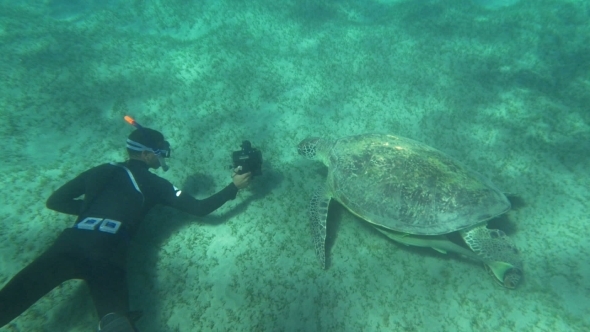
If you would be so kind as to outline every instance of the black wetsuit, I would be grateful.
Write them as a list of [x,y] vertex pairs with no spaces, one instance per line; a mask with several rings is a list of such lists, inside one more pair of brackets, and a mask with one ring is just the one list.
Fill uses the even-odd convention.
[[[203,216],[212,212],[229,200],[234,199],[239,189],[232,183],[219,192],[204,200],[198,200],[187,194],[183,194],[168,181],[150,172],[147,165],[143,161],[131,160],[118,165],[104,164],[93,168],[81,174],[58,189],[48,198],[47,207],[56,211],[78,216],[76,223],[88,217],[111,219],[122,223],[118,233],[112,234],[97,230],[87,230],[74,227],[64,230],[52,246],[10,280],[0,292],[0,327],[6,325],[52,289],[69,279],[82,279],[87,281],[99,318],[111,312],[127,313],[129,311],[128,290],[126,279],[126,258],[129,241],[146,214],[154,205],[159,204],[170,206],[194,215]],[[126,169],[120,166],[125,166],[134,176],[129,175]],[[132,178],[136,181],[139,191],[135,187]],[[84,199],[77,199],[84,194]]]

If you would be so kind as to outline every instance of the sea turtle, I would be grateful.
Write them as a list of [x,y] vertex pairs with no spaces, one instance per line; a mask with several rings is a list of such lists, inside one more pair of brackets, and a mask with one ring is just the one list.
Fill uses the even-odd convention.
[[[298,146],[298,153],[306,157],[320,159],[328,168],[328,177],[325,185],[321,185],[313,194],[310,202],[309,216],[315,251],[321,265],[325,269],[325,254],[326,222],[330,200],[334,198],[354,214],[372,224],[378,230],[390,238],[406,245],[429,247],[443,253],[450,251],[484,263],[488,270],[500,284],[508,288],[516,288],[522,277],[522,263],[517,248],[502,230],[487,228],[487,221],[508,211],[511,205],[507,197],[488,180],[441,152],[425,144],[399,136],[380,134],[366,134],[331,140],[315,137],[306,138]],[[446,235],[459,232],[464,243],[457,243]]]

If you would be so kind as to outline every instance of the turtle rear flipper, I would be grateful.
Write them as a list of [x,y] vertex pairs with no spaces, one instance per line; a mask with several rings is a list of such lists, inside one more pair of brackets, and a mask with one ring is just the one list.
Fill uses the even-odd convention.
[[503,231],[495,229],[489,229],[483,225],[460,232],[465,242],[485,263],[487,268],[500,284],[508,288],[515,288],[522,278],[522,262],[517,248],[507,235]]
[[401,233],[378,227],[374,228],[389,238],[395,241],[403,244],[407,246],[413,246],[431,248],[440,253],[445,254],[452,252],[477,261],[482,261],[481,257],[470,250],[452,242],[445,236],[420,236]]
[[311,233],[316,255],[320,264],[324,270],[326,266],[325,251],[325,245],[327,229],[326,225],[327,223],[328,209],[331,198],[328,194],[325,187],[321,185],[313,194],[310,201],[309,210],[309,217]]

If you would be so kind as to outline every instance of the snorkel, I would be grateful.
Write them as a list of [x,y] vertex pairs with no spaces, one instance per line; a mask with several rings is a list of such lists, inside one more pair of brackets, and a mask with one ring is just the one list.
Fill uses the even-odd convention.
[[[168,142],[164,141],[166,147],[162,149],[155,148],[156,145],[155,142],[150,142],[150,145],[155,147],[150,147],[134,141],[127,138],[127,148],[131,150],[138,151],[148,151],[154,153],[158,159],[163,171],[167,171],[169,168],[164,159],[170,157],[170,147]],[[128,115],[124,116],[124,120],[131,125],[142,132],[146,129],[138,123],[132,118]],[[143,136],[148,137],[147,134]]]

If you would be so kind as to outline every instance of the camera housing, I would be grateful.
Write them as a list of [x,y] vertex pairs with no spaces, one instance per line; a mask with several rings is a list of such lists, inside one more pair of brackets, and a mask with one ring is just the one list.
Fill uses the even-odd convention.
[[242,174],[250,172],[252,173],[252,176],[258,176],[263,174],[261,169],[263,160],[261,151],[257,148],[253,148],[250,141],[244,140],[241,145],[241,150],[235,151],[232,154],[233,167],[234,169],[241,166],[241,170],[238,170],[238,174]]

